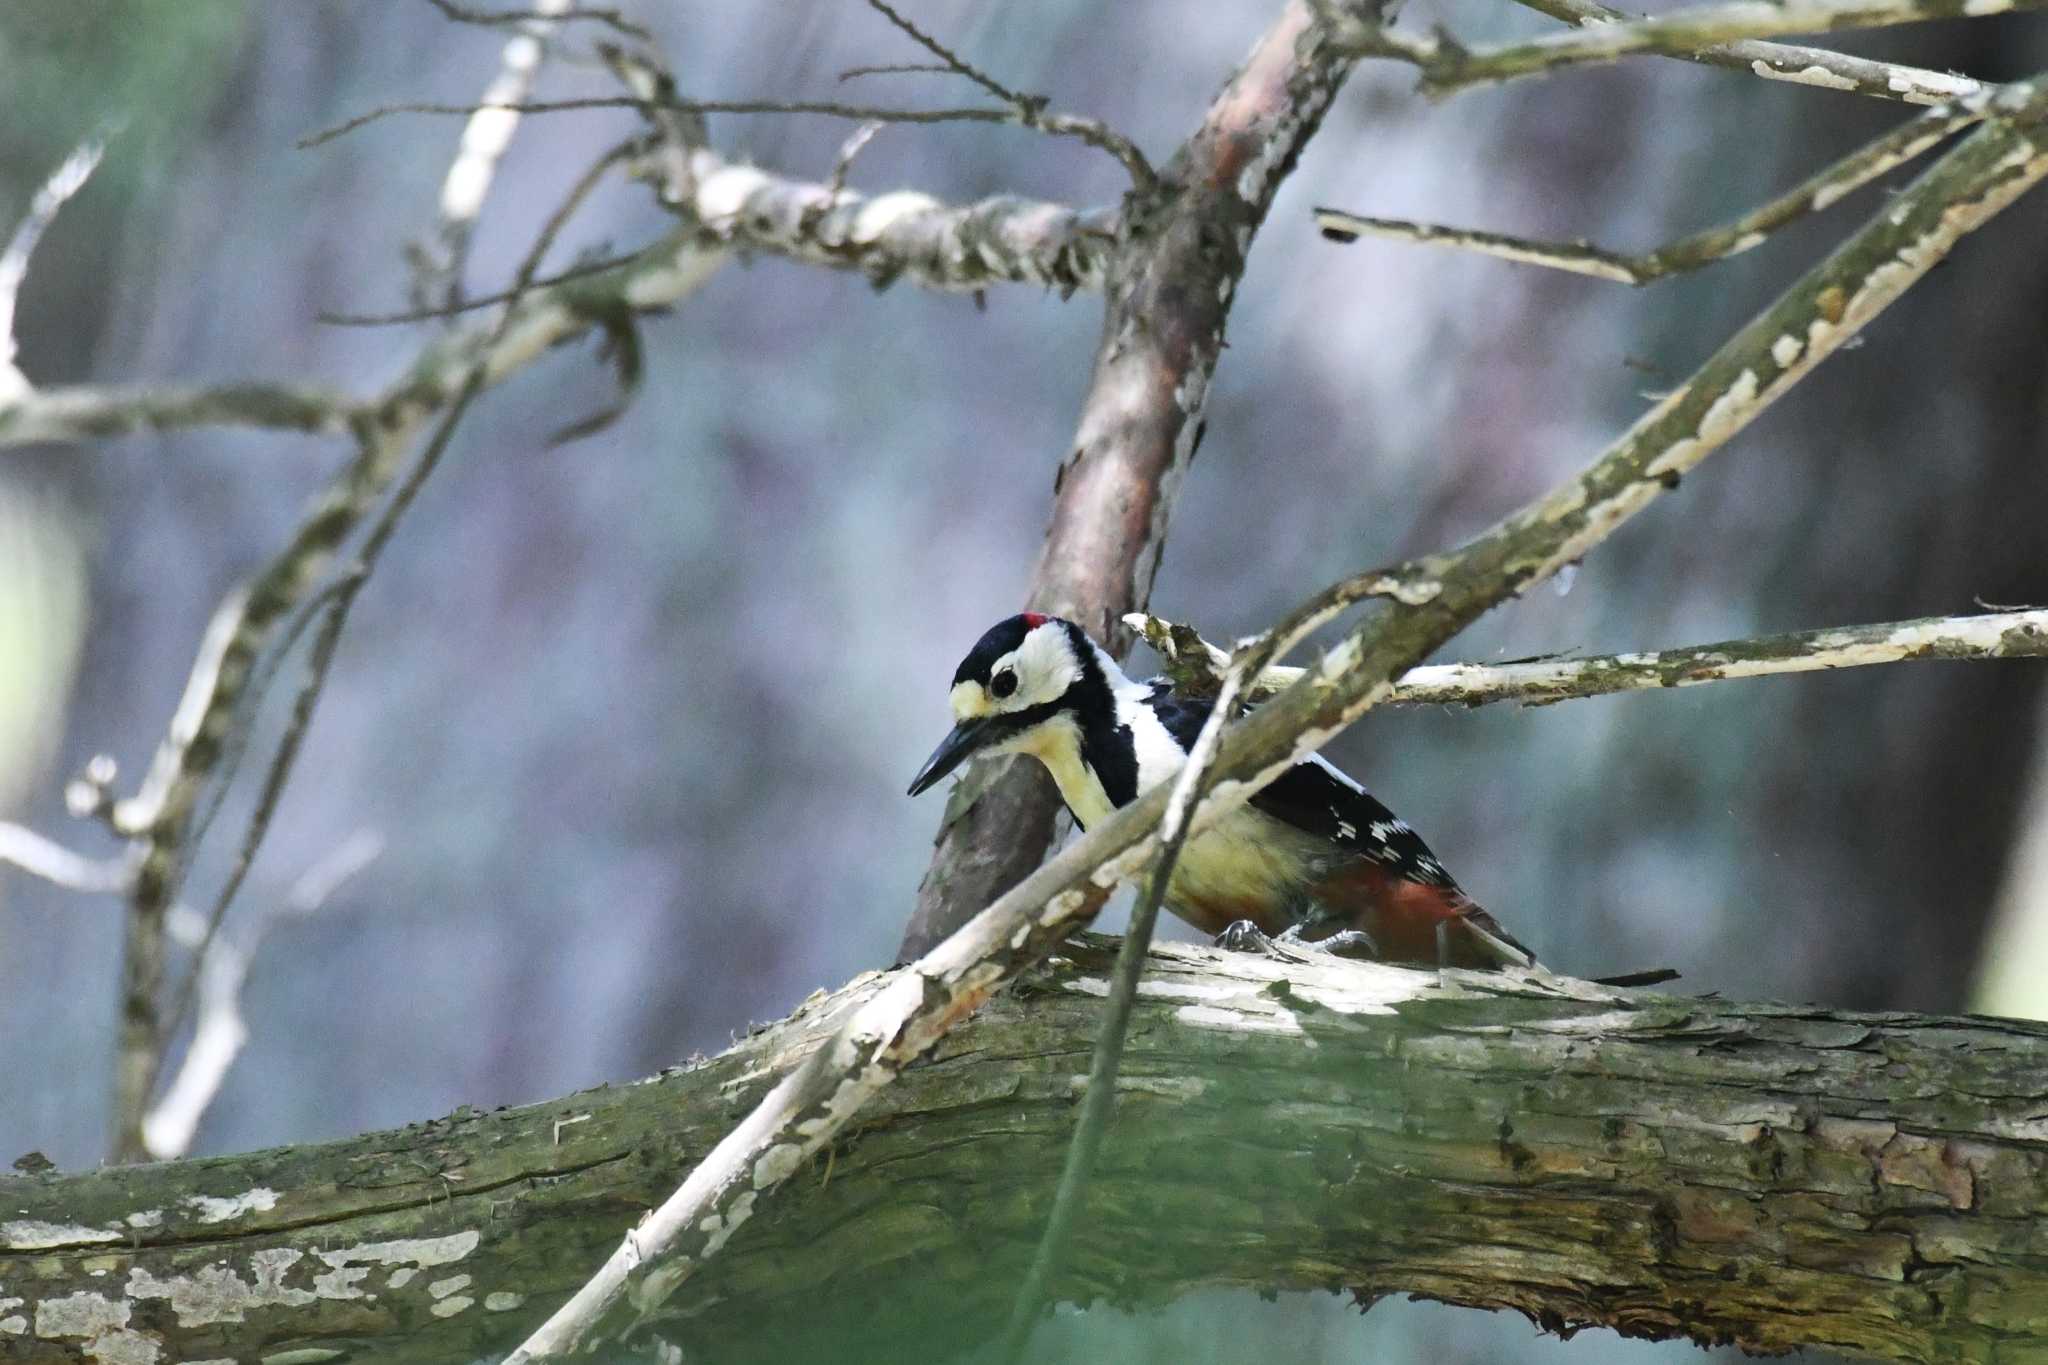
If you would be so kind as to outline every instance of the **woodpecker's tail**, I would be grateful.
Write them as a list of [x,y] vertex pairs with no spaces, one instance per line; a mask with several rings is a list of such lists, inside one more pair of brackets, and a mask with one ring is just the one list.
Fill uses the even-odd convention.
[[1591,979],[1596,984],[1618,987],[1641,987],[1657,985],[1680,979],[1681,974],[1677,969],[1652,969]]
[[[1533,952],[1517,940],[1489,913],[1461,893],[1455,893],[1465,902],[1465,908],[1451,921],[1453,934],[1460,928],[1498,962],[1491,965],[1531,967],[1537,965]],[[1453,954],[1451,965],[1458,965]]]

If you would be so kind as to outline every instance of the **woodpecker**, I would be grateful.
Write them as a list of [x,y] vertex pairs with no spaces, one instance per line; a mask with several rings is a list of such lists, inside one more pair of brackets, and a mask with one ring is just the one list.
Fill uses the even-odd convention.
[[[1534,955],[1463,891],[1415,830],[1332,764],[1312,754],[1183,847],[1166,892],[1166,908],[1229,947],[1260,948],[1272,939],[1395,963],[1482,968],[1535,965]],[[1208,701],[1176,695],[1167,679],[1135,682],[1079,626],[1061,618],[1026,612],[1000,622],[985,633],[956,669],[949,699],[956,724],[910,783],[911,796],[927,791],[972,754],[1030,754],[1047,768],[1076,821],[1086,830],[1180,770],[1210,709]]]

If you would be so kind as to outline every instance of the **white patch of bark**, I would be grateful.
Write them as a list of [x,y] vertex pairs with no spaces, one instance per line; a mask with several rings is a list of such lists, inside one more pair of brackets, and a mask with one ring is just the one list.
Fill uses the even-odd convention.
[[183,1203],[197,1214],[199,1223],[210,1224],[225,1222],[251,1212],[268,1211],[274,1208],[278,1197],[277,1192],[267,1187],[257,1187],[230,1198],[218,1198],[201,1195],[187,1197]]
[[1858,82],[1817,64],[1797,70],[1781,70],[1760,59],[1750,63],[1754,74],[1762,78],[1840,90],[1855,90]]
[[36,1220],[18,1220],[0,1224],[0,1250],[19,1251],[65,1248],[80,1245],[119,1242],[123,1235],[119,1230],[59,1224]]
[[797,1143],[781,1143],[770,1147],[755,1163],[752,1176],[754,1190],[770,1189],[795,1173],[803,1159],[803,1148]]
[[245,1280],[224,1262],[205,1266],[189,1274],[160,1279],[143,1266],[131,1267],[126,1293],[130,1299],[163,1299],[169,1302],[182,1327],[245,1322],[248,1311],[266,1307],[296,1307],[315,1303],[320,1296],[310,1291],[283,1285],[285,1273],[305,1255],[290,1248],[267,1248],[250,1256],[251,1280]]
[[99,1365],[156,1365],[161,1351],[153,1338],[127,1327],[132,1311],[130,1305],[93,1292],[83,1291],[41,1302],[36,1309],[35,1328],[37,1337],[51,1340],[74,1337],[82,1339],[83,1356]]
[[1291,1011],[1279,1009],[1263,1014],[1210,1005],[1193,1004],[1183,1006],[1175,1012],[1176,1021],[1193,1026],[1246,1033],[1302,1034],[1301,1024]]
[[441,1299],[468,1287],[472,1281],[472,1277],[466,1274],[461,1274],[434,1281],[428,1285],[428,1293],[432,1298]]

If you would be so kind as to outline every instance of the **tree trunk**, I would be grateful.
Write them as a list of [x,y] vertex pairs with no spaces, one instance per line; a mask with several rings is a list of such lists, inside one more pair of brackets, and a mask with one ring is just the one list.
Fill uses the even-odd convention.
[[[1116,1119],[1060,1298],[1154,1305],[1200,1284],[1414,1294],[1486,1308],[1513,1308],[1558,1331],[1588,1326],[1774,1351],[1810,1345],[1887,1360],[2048,1360],[2048,1263],[2037,1213],[2048,1204],[2048,1027],[1986,1019],[1870,1015],[1607,990],[1569,979],[1431,973],[1321,959],[1295,963],[1171,944],[1156,950],[1141,991]],[[508,1348],[569,1292],[797,1057],[895,974],[866,975],[718,1056],[644,1082],[324,1144],[179,1163],[0,1179],[0,1337],[8,1359],[120,1362],[243,1360],[313,1349],[387,1361],[445,1361]],[[949,1037],[864,1114],[854,1137],[755,1210],[649,1328],[707,1359],[919,1357],[973,1344],[998,1328],[1056,1180],[1114,945],[1090,937]]]

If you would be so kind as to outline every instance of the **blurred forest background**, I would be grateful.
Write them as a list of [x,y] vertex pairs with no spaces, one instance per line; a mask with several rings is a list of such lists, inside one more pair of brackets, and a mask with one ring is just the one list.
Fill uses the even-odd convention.
[[[941,732],[952,665],[984,627],[1019,604],[1095,347],[1100,304],[1003,287],[975,303],[760,259],[647,326],[649,382],[617,426],[559,450],[543,434],[611,400],[611,380],[586,349],[557,356],[482,400],[360,601],[299,769],[238,912],[275,900],[335,846],[367,830],[382,852],[319,913],[271,935],[248,988],[252,1040],[199,1134],[204,1153],[319,1139],[651,1073],[893,957],[941,808],[899,794]],[[1413,246],[1320,242],[1311,204],[1638,248],[1736,213],[1909,114],[1903,106],[1642,58],[1428,103],[1405,68],[1367,64],[1352,79],[1256,244],[1152,606],[1219,639],[1253,629],[1340,573],[1455,542],[1564,476],[1869,210],[1881,189],[1706,274],[1641,291]],[[1868,1008],[2048,1012],[2040,964],[2017,947],[2048,904],[2048,775],[2038,751],[2047,673],[2029,663],[1925,664],[1474,713],[1378,711],[1334,746],[1548,962],[1579,974],[1675,963],[1689,989]],[[0,8],[0,225],[79,141],[118,121],[105,164],[40,249],[20,305],[21,368],[37,383],[290,378],[365,392],[392,379],[434,329],[323,326],[316,313],[404,307],[406,242],[427,236],[460,121],[396,118],[309,152],[295,138],[386,102],[475,99],[498,65],[502,34],[451,25],[427,4],[49,1]],[[1546,589],[1484,621],[1447,658],[1641,648],[2048,600],[2048,202],[2034,197],[1990,227],[1698,477],[1592,557],[1565,595]],[[164,727],[214,601],[268,556],[345,452],[340,443],[211,429],[0,458],[0,814],[101,852],[108,838],[64,816],[62,782],[105,751],[132,787]],[[1006,81],[1105,120],[1163,156],[1272,16],[1268,2],[922,5],[918,16]],[[37,1147],[68,1168],[105,1153],[121,910],[0,872],[0,1157]],[[1447,1309],[1214,1294],[1156,1316],[1065,1314],[1046,1350],[1134,1359],[1619,1361],[1692,1356],[1594,1333],[1563,1345],[1516,1321]],[[646,2],[624,11],[657,32],[689,95],[838,98],[843,68],[920,56],[853,0]],[[854,164],[855,187],[1109,203],[1124,173],[1101,153],[1007,127],[887,128]],[[619,109],[527,119],[485,208],[468,286],[500,288],[568,183],[635,119]],[[1841,46],[1995,80],[2048,67],[2048,26],[2019,18],[1916,27]],[[715,121],[716,143],[794,176],[827,175],[846,125],[775,117]],[[639,244],[667,227],[644,188],[616,185],[577,220],[556,254]],[[1548,22],[1494,0],[1415,0],[1472,38],[1542,32]],[[570,59],[549,66],[540,95],[591,93],[605,78]],[[928,76],[888,76],[862,96],[951,102]],[[228,818],[191,883],[211,889],[232,854]]]

